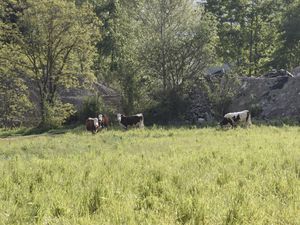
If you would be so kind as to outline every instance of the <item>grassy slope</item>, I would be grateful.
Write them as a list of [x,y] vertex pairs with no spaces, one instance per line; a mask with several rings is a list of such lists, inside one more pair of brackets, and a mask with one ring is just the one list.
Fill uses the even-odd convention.
[[72,132],[61,135],[14,138],[0,141],[0,224],[172,224],[300,224],[300,127],[254,127],[250,129],[240,129],[225,131],[218,131],[212,128],[200,129],[175,129],[163,130],[159,129],[122,131],[109,131],[92,135],[82,131]]

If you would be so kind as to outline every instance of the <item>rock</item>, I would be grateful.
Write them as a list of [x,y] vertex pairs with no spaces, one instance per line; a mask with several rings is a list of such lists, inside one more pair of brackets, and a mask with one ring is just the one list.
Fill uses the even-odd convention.
[[229,106],[230,111],[237,111],[243,109],[249,109],[254,116],[258,118],[262,118],[275,119],[279,118],[284,117],[292,119],[296,119],[300,117],[300,100],[299,96],[300,90],[300,77],[293,77],[285,76],[287,77],[278,76],[280,77],[268,78],[243,78],[242,80],[241,87],[237,96],[234,100],[234,103]]
[[[252,77],[242,77],[237,92],[227,110],[229,112],[240,111],[248,108],[254,118],[273,120],[281,119],[284,117],[296,121],[300,121],[300,76],[293,77],[287,76],[267,77],[260,77],[256,78]],[[190,120],[195,123],[197,123],[199,118],[204,119],[207,121],[213,120],[211,106],[206,94],[202,92],[200,87],[194,89],[190,97],[191,101],[190,112]]]
[[300,77],[300,66],[299,66],[295,68],[294,68],[292,72],[293,73],[295,77]]
[[[208,97],[206,93],[202,91],[202,89],[195,86],[191,91],[189,97],[190,100],[191,98],[191,102],[190,107],[188,111],[187,119],[193,123],[199,124],[198,123],[203,119],[206,121],[211,121],[211,104]],[[201,118],[200,120],[199,122],[199,118]]]
[[263,78],[270,78],[277,77],[281,76],[294,77],[294,75],[288,71],[283,69],[278,70],[274,69],[269,72],[261,76]]

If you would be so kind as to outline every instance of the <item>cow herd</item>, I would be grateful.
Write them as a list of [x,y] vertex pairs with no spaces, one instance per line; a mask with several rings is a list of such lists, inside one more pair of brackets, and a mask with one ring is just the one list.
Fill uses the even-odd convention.
[[[136,127],[143,128],[144,126],[144,118],[142,113],[139,113],[139,114],[128,116],[126,116],[122,114],[117,114],[117,119],[119,123],[123,128],[127,129],[130,127]],[[87,131],[91,131],[93,133],[97,133],[100,129],[107,128],[108,128],[109,124],[109,120],[108,116],[103,114],[99,114],[98,118],[93,118],[89,117],[86,121],[86,127]]]
[[[221,127],[223,127],[229,125],[233,128],[237,126],[238,125],[244,125],[247,127],[251,125],[252,124],[251,119],[251,115],[249,111],[250,110],[242,110],[244,111],[236,112],[232,112],[228,113],[223,116],[223,120],[219,123]],[[134,127],[143,128],[144,126],[144,117],[142,113],[137,114],[129,116],[125,116],[125,115],[119,113],[118,115],[117,113],[117,121],[119,122],[120,126],[126,129],[126,130],[130,127]],[[108,116],[103,114],[99,114],[98,118],[93,118],[89,117],[86,121],[86,130],[95,133],[104,128],[108,128],[110,121]]]

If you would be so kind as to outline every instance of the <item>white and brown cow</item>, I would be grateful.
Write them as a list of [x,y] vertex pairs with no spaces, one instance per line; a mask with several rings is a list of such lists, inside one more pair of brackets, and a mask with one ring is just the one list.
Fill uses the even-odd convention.
[[126,116],[122,114],[117,114],[117,120],[118,120],[120,125],[124,127],[126,129],[130,126],[135,126],[141,128],[145,127],[144,126],[144,118],[142,113],[139,113],[139,114],[128,116]]
[[99,132],[98,131],[101,127],[101,122],[103,118],[103,115],[101,114],[97,117],[99,118],[93,118],[89,117],[86,121],[86,130],[89,131],[90,131],[95,134],[95,133]]
[[103,114],[99,114],[98,118],[99,120],[99,124],[100,128],[108,128],[109,124],[110,120],[109,122],[109,118],[108,116]]
[[251,115],[249,111],[250,110],[242,110],[244,111],[236,112],[231,112],[224,115],[223,119],[220,123],[221,127],[225,126],[226,125],[230,124],[232,128],[237,126],[239,124],[243,124],[247,126],[249,126],[252,124],[251,119]]
[[96,133],[98,132],[99,126],[99,122],[98,118],[93,118],[89,117],[86,121],[86,130],[91,132],[95,134]]

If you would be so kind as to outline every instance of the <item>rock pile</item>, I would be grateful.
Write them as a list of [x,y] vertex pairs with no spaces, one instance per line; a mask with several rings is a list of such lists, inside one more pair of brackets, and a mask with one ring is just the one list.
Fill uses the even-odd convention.
[[209,122],[212,120],[211,111],[211,104],[207,95],[201,88],[193,88],[189,94],[189,98],[191,102],[187,119],[191,122],[195,124],[199,123],[200,124],[204,123],[205,122]]

